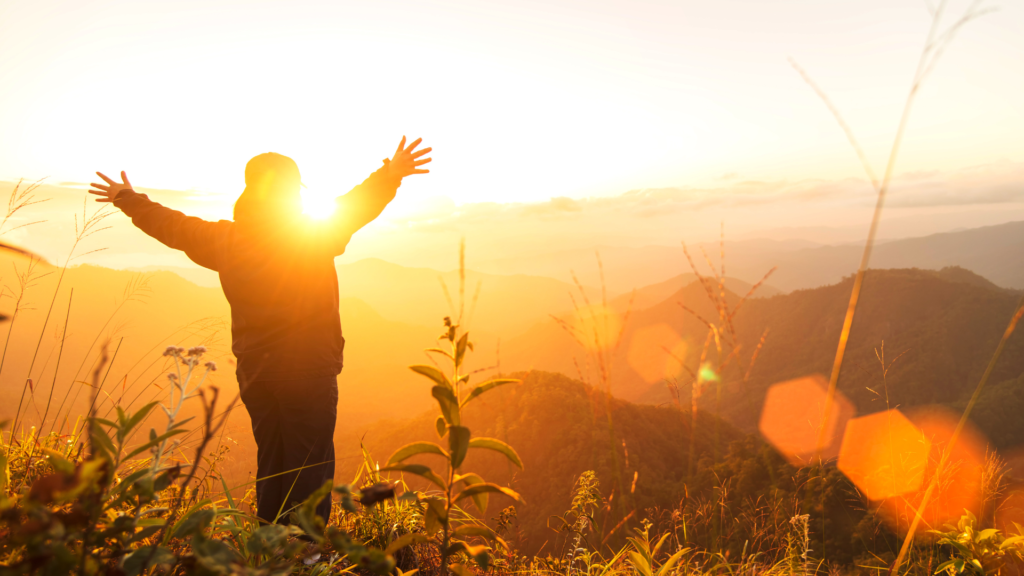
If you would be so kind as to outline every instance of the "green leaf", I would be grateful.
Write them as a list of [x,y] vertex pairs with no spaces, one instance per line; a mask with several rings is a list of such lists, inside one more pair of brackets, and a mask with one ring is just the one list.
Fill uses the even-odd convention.
[[220,574],[229,574],[232,570],[232,565],[237,557],[236,553],[226,544],[219,540],[202,538],[195,536],[192,540],[192,550],[194,555],[201,565],[212,572]]
[[159,404],[154,401],[142,407],[134,414],[128,418],[122,429],[124,435],[127,437],[132,429],[144,420],[153,408]]
[[466,488],[453,498],[456,501],[482,493],[498,493],[509,497],[518,502],[522,502],[520,495],[511,489],[494,484],[486,483],[475,484]]
[[466,542],[458,540],[452,540],[446,551],[449,556],[452,556],[461,552],[464,552],[475,559],[479,554],[486,554],[488,547],[486,546],[475,546],[471,545]]
[[246,550],[252,554],[270,554],[284,543],[288,535],[288,528],[280,524],[267,524],[254,531],[248,538],[245,545]]
[[653,558],[657,557],[658,553],[670,535],[670,533],[665,533],[659,540],[655,546],[650,554],[650,557]]
[[99,426],[94,424],[92,427],[92,439],[94,447],[100,447],[105,453],[107,459],[113,460],[117,457],[118,452],[108,434]]
[[499,452],[506,456],[511,462],[521,469],[523,469],[522,461],[514,449],[506,443],[496,439],[490,438],[474,438],[469,441],[468,448],[475,448],[486,449]]
[[176,535],[175,533],[183,523],[189,519],[194,514],[201,510],[202,508],[211,504],[211,500],[207,499],[204,499],[185,512],[177,521],[171,531],[172,537]]
[[430,481],[444,491],[446,488],[445,482],[439,477],[427,466],[419,464],[396,464],[390,465],[380,469],[380,472],[393,471],[412,474],[420,476]]
[[391,555],[403,548],[415,544],[422,544],[429,541],[428,535],[417,533],[411,533],[401,536],[389,544],[385,551],[385,554]]
[[[455,478],[455,483],[462,482],[466,487],[476,484],[484,483],[484,480],[478,475],[474,473],[468,473]],[[473,501],[481,513],[481,514],[485,514],[489,498],[487,492],[483,492],[472,496]]]
[[464,358],[468,341],[468,332],[463,334],[456,344],[455,363],[456,368],[461,366]]
[[173,436],[187,432],[187,430],[181,429],[176,429],[164,433],[154,439],[147,442],[135,448],[125,456],[123,460],[128,460],[137,455],[150,449],[165,440]]
[[519,383],[522,381],[518,379],[493,379],[479,385],[472,389],[462,404],[464,406],[470,401],[478,397],[484,393],[492,389],[502,385]]
[[219,477],[223,488],[223,492],[230,507],[235,508],[235,503],[231,494],[230,488],[229,488],[223,475]]
[[175,422],[171,429],[175,429],[184,427],[188,423],[196,417],[192,416]]
[[428,516],[432,517],[435,527],[439,528],[441,526],[447,527],[449,522],[445,499],[437,497],[425,499],[427,507]]
[[457,576],[475,576],[473,572],[469,568],[462,564],[453,564],[449,566],[450,571],[454,573]]
[[439,353],[444,355],[450,359],[454,360],[454,358],[450,352],[440,348],[429,348],[424,351],[428,352]]
[[441,523],[438,515],[432,506],[428,505],[424,513],[424,528],[427,534],[433,535],[441,529]]
[[1018,545],[1024,540],[1024,536],[1018,535],[1006,539],[999,545],[1000,549],[1004,549],[1010,547]]
[[150,468],[143,468],[132,473],[123,479],[122,479],[120,483],[113,487],[110,491],[112,495],[116,495],[131,487],[141,478],[147,475],[151,472]]
[[689,548],[685,548],[680,550],[671,556],[660,568],[657,573],[657,576],[667,576],[671,571],[674,566],[682,556],[690,550]]
[[983,541],[991,538],[998,534],[999,530],[994,528],[991,528],[980,531],[976,537],[976,541]]
[[442,416],[438,416],[435,425],[438,435],[441,439],[446,435],[447,431],[446,419]]
[[411,370],[429,378],[434,381],[438,385],[451,389],[452,385],[446,376],[439,370],[433,366],[421,365],[414,365],[409,367]]
[[215,511],[211,509],[196,510],[197,511],[182,518],[175,526],[172,532],[172,537],[178,538],[201,534],[208,527],[215,517]]
[[169,548],[159,547],[153,553],[153,548],[147,546],[134,550],[124,558],[122,569],[127,576],[137,576],[142,572],[145,563],[147,568],[158,565],[172,565],[177,562],[177,558]]
[[404,446],[391,455],[387,462],[387,465],[399,463],[415,455],[427,453],[439,455],[447,458],[448,454],[439,445],[429,442],[414,442]]
[[440,386],[434,386],[431,390],[432,396],[437,400],[440,409],[447,423],[458,426],[460,423],[460,412],[457,399],[451,389]]
[[646,559],[642,555],[635,551],[629,551],[628,554],[629,562],[637,572],[643,576],[653,576],[650,565]]
[[[446,549],[446,553],[451,557],[461,552],[465,553],[473,559],[482,570],[488,570],[490,566],[490,561],[489,548],[486,546],[474,546],[462,541],[452,541],[452,544]],[[466,571],[472,574],[468,569]]]
[[314,539],[319,543],[323,543],[324,537],[325,522],[316,512],[316,508],[325,498],[329,501],[333,486],[333,479],[327,479],[321,487],[316,490],[303,501],[294,512],[294,516],[298,524],[306,534]]
[[49,462],[55,471],[65,474],[70,475],[74,474],[75,470],[75,466],[61,454],[53,450],[43,447],[42,452],[46,454]]
[[470,430],[465,427],[453,425],[448,427],[449,433],[449,443],[451,458],[451,465],[456,469],[461,465],[464,460],[470,444]]

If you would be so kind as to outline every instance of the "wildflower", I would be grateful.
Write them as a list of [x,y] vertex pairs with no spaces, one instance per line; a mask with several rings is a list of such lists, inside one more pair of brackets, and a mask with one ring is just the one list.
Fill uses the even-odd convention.
[[209,361],[205,363],[205,367],[210,371],[216,371],[217,369],[216,363],[212,361]]
[[189,349],[187,353],[188,356],[197,356],[207,352],[206,346],[199,345],[201,346],[196,346]]
[[169,380],[172,384],[177,382],[178,378],[178,376],[174,373],[168,373],[167,376]]
[[175,352],[179,355],[184,354],[186,351],[186,349],[182,347],[179,346],[178,348],[177,346]]

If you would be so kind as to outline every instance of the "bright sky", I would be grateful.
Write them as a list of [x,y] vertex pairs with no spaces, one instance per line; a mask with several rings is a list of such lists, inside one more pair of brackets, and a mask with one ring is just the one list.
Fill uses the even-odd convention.
[[[828,111],[786,62],[794,57],[834,99],[881,170],[930,19],[924,0],[628,1],[414,1],[340,2],[3,0],[0,9],[0,179],[50,177],[48,182],[89,182],[93,171],[127,171],[135,186],[208,192],[212,211],[226,216],[241,189],[244,163],[255,154],[273,150],[294,157],[312,191],[344,192],[374,170],[404,134],[423,137],[435,150],[431,174],[404,185],[406,211],[433,197],[448,197],[457,203],[543,201],[556,197],[608,196],[639,188],[711,185],[722,178],[780,181],[861,177],[860,167]],[[958,37],[920,95],[899,165],[900,172],[958,169],[1004,160],[1024,161],[1024,4],[1013,1],[999,4],[999,12],[970,24]],[[961,13],[965,3],[952,2],[949,14]]]

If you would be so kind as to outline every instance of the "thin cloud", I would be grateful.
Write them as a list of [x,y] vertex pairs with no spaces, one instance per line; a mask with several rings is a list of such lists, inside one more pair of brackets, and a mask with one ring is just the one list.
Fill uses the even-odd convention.
[[[874,205],[875,193],[871,185],[862,179],[848,178],[843,180],[764,181],[746,180],[715,188],[676,187],[635,189],[616,196],[579,199],[560,197],[537,203],[476,203],[449,207],[446,214],[435,210],[426,219],[414,214],[402,219],[407,226],[418,227],[428,224],[435,227],[441,224],[541,220],[576,220],[607,216],[650,218],[666,217],[683,211],[694,212],[711,209],[753,207],[764,205],[827,203],[833,202],[863,206]],[[891,182],[888,204],[893,207],[927,207],[981,205],[1024,202],[1024,163],[1002,162],[954,172],[918,172],[901,175]]]

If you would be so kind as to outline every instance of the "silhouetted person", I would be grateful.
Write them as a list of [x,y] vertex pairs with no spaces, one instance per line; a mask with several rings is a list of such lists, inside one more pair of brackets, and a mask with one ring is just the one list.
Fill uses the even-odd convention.
[[[337,376],[342,371],[344,342],[339,318],[339,290],[334,258],[342,253],[354,233],[377,217],[394,197],[403,177],[429,171],[418,167],[431,160],[422,157],[432,149],[415,150],[422,140],[418,139],[406,148],[404,136],[395,155],[360,185],[337,199],[336,211],[326,219],[313,219],[301,214],[299,169],[292,159],[270,152],[252,158],[245,168],[245,189],[234,205],[234,221],[209,222],[165,207],[134,191],[123,171],[121,184],[97,172],[107,184],[92,184],[98,202],[111,202],[131,218],[135,226],[171,248],[182,250],[196,264],[217,271],[232,314],[232,347],[242,399],[250,415],[257,448],[257,515],[266,522],[283,521],[289,511],[334,475],[334,435],[338,400]],[[316,512],[327,521],[330,514],[330,497],[319,504]],[[280,473],[301,468],[299,472]]]

